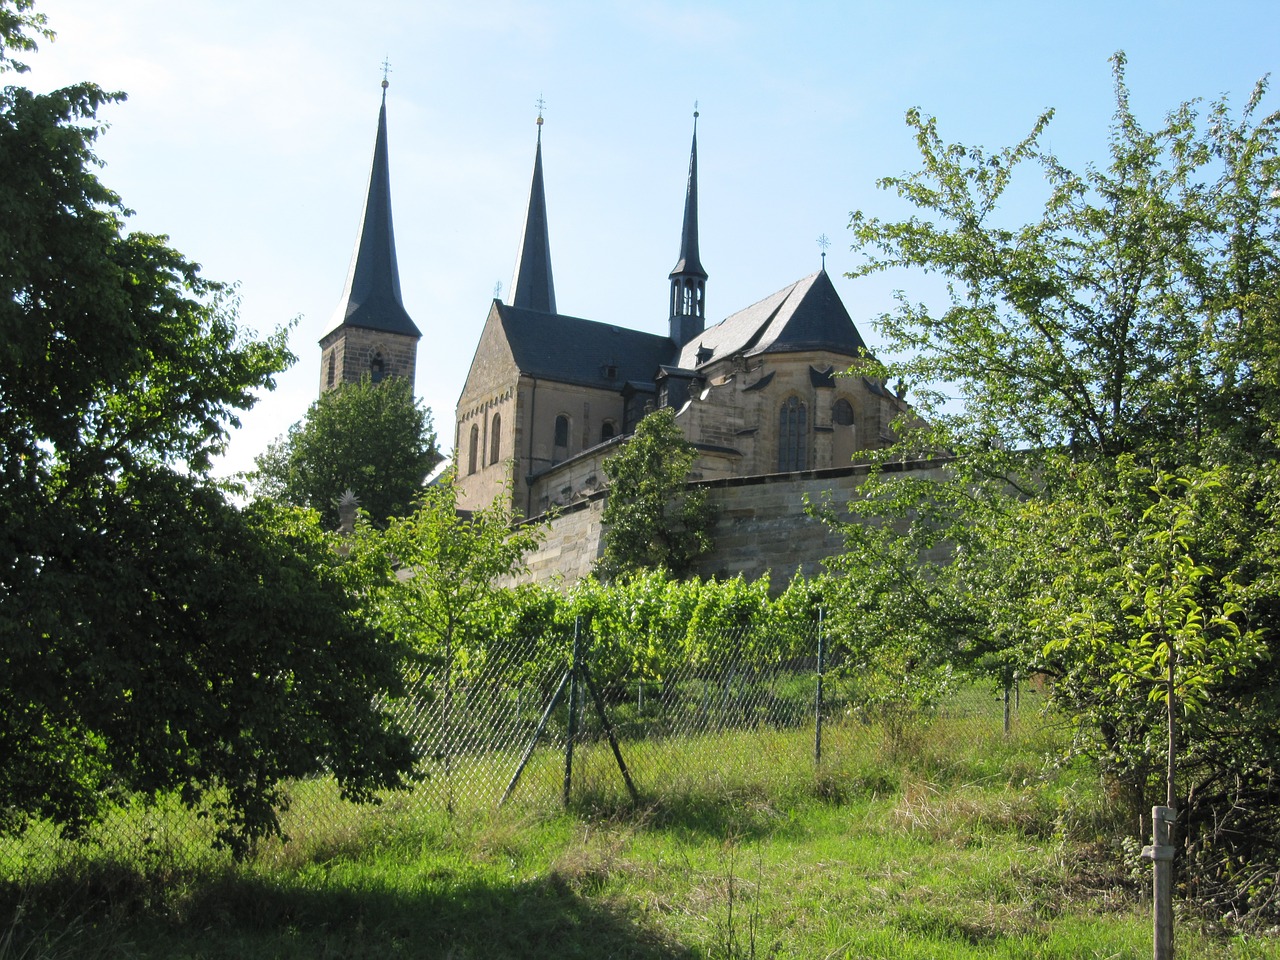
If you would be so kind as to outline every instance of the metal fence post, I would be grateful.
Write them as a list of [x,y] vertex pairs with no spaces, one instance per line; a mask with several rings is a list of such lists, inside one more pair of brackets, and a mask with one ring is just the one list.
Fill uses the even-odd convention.
[[815,697],[815,728],[814,757],[815,767],[820,766],[822,754],[823,697],[824,675],[824,634],[823,609],[819,606],[817,625],[817,673]]
[[564,806],[568,806],[570,801],[574,744],[577,733],[579,690],[581,616],[575,618],[574,637],[570,677],[567,734],[565,756],[565,764],[562,801]]
[[1003,732],[1006,737],[1010,735],[1012,726],[1011,703],[1012,680],[1006,679],[1004,683],[1003,694]]

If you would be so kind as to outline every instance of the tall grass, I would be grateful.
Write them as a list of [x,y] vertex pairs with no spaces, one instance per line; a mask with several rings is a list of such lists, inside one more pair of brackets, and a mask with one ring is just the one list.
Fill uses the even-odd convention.
[[[345,804],[327,779],[295,784],[283,825],[291,841],[263,843],[244,864],[207,850],[190,857],[164,854],[158,840],[140,849],[100,844],[2,886],[0,958],[89,956],[222,958],[297,957],[571,957],[1136,958],[1149,956],[1149,921],[1140,910],[1140,890],[1111,840],[1120,829],[1089,772],[1047,762],[1060,745],[1053,725],[1027,723],[1005,739],[996,724],[936,724],[909,749],[888,732],[852,719],[831,724],[821,767],[814,768],[811,731],[759,729],[628,745],[624,754],[642,790],[638,804],[627,795],[607,744],[582,744],[575,753],[576,783],[569,812],[559,807],[563,757],[554,749],[539,751],[511,805],[495,809],[510,768],[496,763],[483,790],[455,791],[452,812],[439,803],[441,783],[426,784],[369,808]],[[1279,956],[1271,939],[1221,936],[1183,923],[1179,956],[1239,960]],[[116,812],[122,828],[193,847],[200,837],[174,807],[138,805]]]

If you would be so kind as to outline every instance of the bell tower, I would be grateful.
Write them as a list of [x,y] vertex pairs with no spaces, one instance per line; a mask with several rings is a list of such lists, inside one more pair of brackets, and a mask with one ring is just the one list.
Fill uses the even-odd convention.
[[422,335],[402,304],[392,221],[386,115],[387,68],[384,63],[383,90],[366,204],[345,287],[329,330],[320,341],[321,354],[320,393],[333,389],[343,383],[358,381],[367,374],[376,382],[390,376],[406,377],[412,386],[415,374],[417,345]]

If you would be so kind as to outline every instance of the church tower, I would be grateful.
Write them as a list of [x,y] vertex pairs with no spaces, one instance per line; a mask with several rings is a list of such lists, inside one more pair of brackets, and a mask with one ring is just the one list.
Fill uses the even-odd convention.
[[705,325],[705,287],[708,276],[700,263],[698,233],[697,182],[697,148],[696,129],[698,112],[695,108],[694,126],[679,260],[670,274],[670,337],[679,349],[703,332]]
[[331,328],[320,341],[321,355],[320,393],[331,390],[343,383],[359,381],[366,374],[376,382],[389,376],[406,377],[413,386],[417,345],[422,335],[402,303],[392,220],[386,118],[386,90],[389,82],[384,78],[372,167],[364,212],[343,295],[334,314]]
[[510,304],[515,307],[550,314],[557,313],[550,255],[541,150],[541,134],[543,119],[540,111],[536,122],[538,129],[534,169],[525,227],[511,288]]

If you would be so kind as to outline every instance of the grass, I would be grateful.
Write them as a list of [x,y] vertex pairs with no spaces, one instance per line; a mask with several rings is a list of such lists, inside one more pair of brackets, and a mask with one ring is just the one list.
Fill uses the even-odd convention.
[[[579,750],[581,785],[569,814],[555,805],[556,763],[544,762],[514,805],[495,815],[486,801],[459,805],[452,816],[407,796],[359,812],[338,806],[327,782],[299,784],[286,826],[294,841],[263,846],[252,860],[238,866],[212,853],[186,859],[128,853],[122,845],[63,862],[0,888],[0,960],[77,957],[182,958],[600,958],[997,958],[1144,958],[1150,956],[1150,921],[1118,846],[1101,840],[1119,832],[1087,770],[1045,766],[1054,731],[1034,729],[1010,739],[960,728],[934,732],[904,751],[836,727],[821,775],[814,777],[810,742],[803,732],[750,732],[648,745],[627,758],[647,792],[638,806],[627,800],[606,748]],[[1280,957],[1278,938],[1229,936],[1187,917],[1178,929],[1180,959],[1245,960]],[[122,812],[160,831],[164,817]]]

